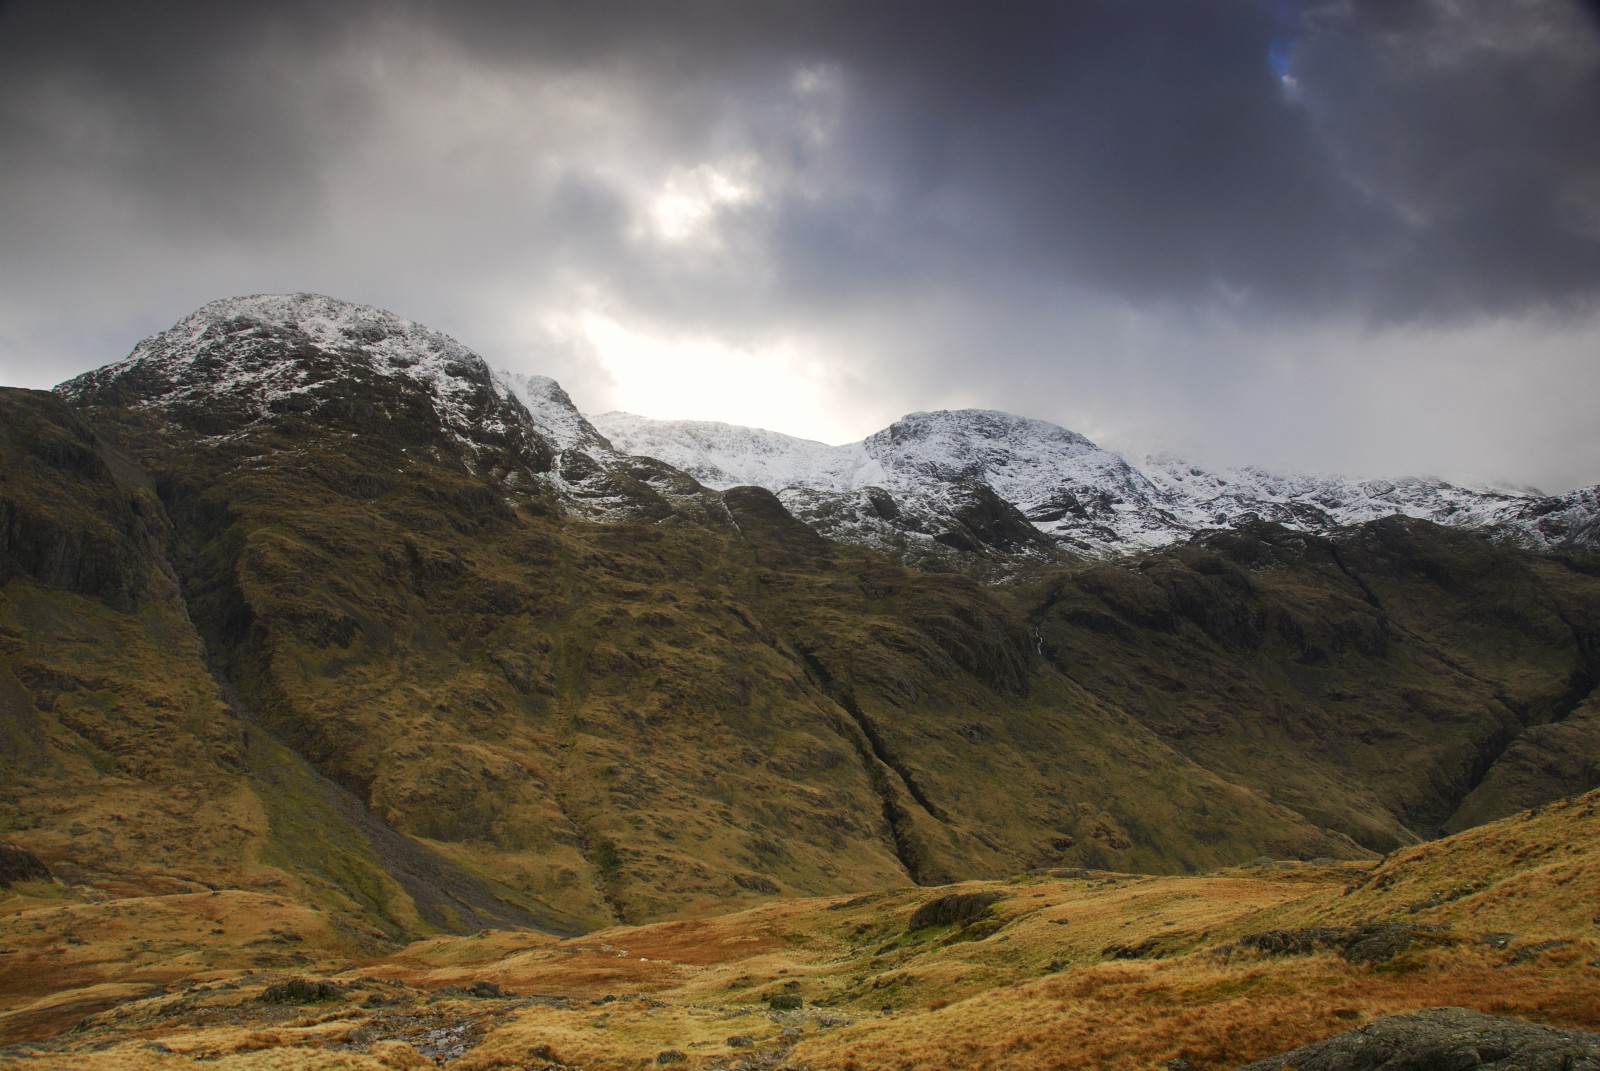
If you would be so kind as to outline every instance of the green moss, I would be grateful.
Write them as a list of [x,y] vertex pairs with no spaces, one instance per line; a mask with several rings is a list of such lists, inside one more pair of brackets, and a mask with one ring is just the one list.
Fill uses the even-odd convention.
[[4,889],[4,894],[33,899],[54,900],[74,899],[74,895],[71,889],[61,882],[46,878],[35,878],[13,882]]
[[293,872],[318,876],[328,883],[312,885],[312,900],[330,908],[347,910],[353,906],[395,938],[416,932],[421,924],[407,896],[372,852],[370,847],[326,799],[312,775],[303,769],[299,758],[262,731],[250,733],[249,758],[253,774],[250,785],[268,815],[270,838],[262,851],[262,862]]

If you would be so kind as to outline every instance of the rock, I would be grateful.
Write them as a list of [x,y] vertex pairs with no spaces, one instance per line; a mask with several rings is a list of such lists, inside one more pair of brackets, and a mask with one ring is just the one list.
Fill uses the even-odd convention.
[[1387,962],[1410,947],[1416,933],[1416,928],[1402,924],[1385,922],[1359,927],[1350,934],[1348,942],[1340,953],[1343,958],[1352,963],[1378,963]]
[[686,1062],[687,1058],[683,1052],[673,1049],[660,1051],[655,1059],[656,1065],[666,1065]]
[[737,885],[746,890],[766,895],[777,895],[782,891],[777,884],[763,876],[751,873],[740,873],[734,875],[734,880]]
[[752,1047],[755,1043],[755,1038],[751,1035],[735,1035],[726,1039],[726,1043],[729,1047],[736,1048],[747,1048]]
[[1240,1071],[1439,1071],[1463,1071],[1491,1067],[1498,1071],[1600,1071],[1600,1034],[1579,1030],[1554,1028],[1457,1008],[1437,1008],[1379,1019],[1358,1029],[1243,1066]]
[[271,985],[262,992],[258,999],[264,1003],[298,1004],[316,1003],[338,999],[344,994],[342,988],[331,982],[323,980],[315,981],[297,978]]
[[1002,894],[991,892],[978,893],[958,893],[945,895],[924,903],[913,913],[907,927],[907,932],[933,927],[968,923],[987,916],[993,903],[1003,898]]
[[1554,939],[1525,946],[1516,950],[1508,960],[1508,965],[1516,966],[1536,958],[1544,952],[1556,948],[1567,946],[1572,942],[1561,939]]
[[796,1010],[802,1007],[804,999],[797,993],[783,993],[767,997],[767,1003],[772,1010]]
[[1239,940],[1239,946],[1270,955],[1307,955],[1320,949],[1337,948],[1344,959],[1352,963],[1384,963],[1408,949],[1419,932],[1419,927],[1393,922],[1371,922],[1344,929],[1330,928],[1309,928],[1293,930],[1273,930],[1247,935]]
[[1341,934],[1339,930],[1323,928],[1307,928],[1295,930],[1272,930],[1245,936],[1238,944],[1271,955],[1309,954],[1317,949],[1337,941]]
[[30,851],[13,843],[0,841],[0,888],[6,888],[16,883],[29,880],[51,880],[51,874],[42,862]]

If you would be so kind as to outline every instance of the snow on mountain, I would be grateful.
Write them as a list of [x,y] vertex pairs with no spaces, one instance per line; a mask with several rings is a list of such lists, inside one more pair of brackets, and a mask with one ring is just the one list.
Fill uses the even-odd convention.
[[1098,553],[1160,545],[1174,539],[1175,525],[1160,489],[1120,457],[1057,425],[994,411],[966,410],[912,414],[858,443],[833,446],[762,430],[698,421],[663,421],[612,412],[591,419],[619,448],[660,458],[718,489],[749,483],[776,492],[792,511],[830,537],[902,551],[937,553],[986,547],[1013,555],[1044,552],[1054,542],[1074,550]]
[[550,377],[497,370],[496,381],[518,399],[527,410],[533,427],[557,450],[555,465],[545,479],[572,511],[599,520],[640,515],[641,498],[657,497],[680,506],[694,503],[704,508],[708,501],[701,484],[671,465],[665,458],[632,456],[626,449],[619,450],[580,413],[562,387]]
[[1356,481],[1337,476],[1280,474],[1251,467],[1212,472],[1167,456],[1147,458],[1141,469],[1179,503],[1178,512],[1192,527],[1233,525],[1251,515],[1290,526],[1314,530],[1359,523],[1399,514],[1453,526],[1482,527],[1499,523],[1511,513],[1539,497],[1528,493],[1495,488],[1462,488],[1443,481],[1419,478]]
[[610,412],[589,418],[617,449],[628,453],[656,457],[692,475],[704,485],[721,491],[734,486],[760,486],[776,492],[788,486],[803,486],[826,491],[841,491],[881,480],[881,474],[871,470],[872,461],[861,444],[836,447],[771,431],[707,421],[657,420],[620,412]]
[[[1012,556],[1038,552],[1042,543],[1093,555],[1116,555],[1171,543],[1201,530],[1263,519],[1301,530],[1322,531],[1398,514],[1449,525],[1498,529],[1506,536],[1538,545],[1595,541],[1597,508],[1593,491],[1547,501],[1525,491],[1461,487],[1430,479],[1352,480],[1334,476],[1282,475],[1255,468],[1213,471],[1170,457],[1151,457],[1136,465],[1069,430],[1045,422],[982,409],[913,414],[860,442],[835,447],[766,431],[706,422],[656,420],[612,412],[592,419],[623,450],[660,457],[716,489],[751,483],[775,491],[796,514],[830,537],[898,549],[970,549],[973,541]],[[1009,508],[1045,539],[1035,543],[1018,530]]]
[[534,427],[559,450],[573,449],[612,452],[612,447],[588,420],[583,417],[564,390],[555,380],[545,376],[515,373],[502,369],[494,373],[496,383],[503,389],[516,396],[529,412]]
[[988,410],[963,410],[912,414],[865,440],[865,448],[890,476],[888,490],[910,496],[929,479],[949,484],[981,484],[1018,509],[1040,532],[1072,545],[1086,539],[1089,546],[1114,545],[1128,549],[1169,543],[1172,522],[1159,489],[1120,456],[1100,448],[1085,437],[1050,423]]
[[1600,547],[1600,485],[1574,490],[1562,495],[1528,501],[1516,508],[1502,523],[1520,542],[1544,549],[1578,546]]
[[544,485],[571,511],[599,519],[666,515],[685,503],[707,504],[704,490],[668,465],[618,454],[580,414],[560,386],[546,377],[493,373],[481,357],[448,336],[380,309],[311,293],[232,297],[212,302],[137,345],[128,358],[63,383],[55,390],[76,402],[158,410],[177,427],[213,444],[235,438],[266,422],[327,415],[351,427],[351,434],[397,434],[418,446],[439,430],[456,445],[462,463],[478,471],[495,474],[509,492]]
[[[273,415],[318,403],[332,377],[355,370],[407,380],[426,391],[443,425],[462,442],[473,446],[487,436],[503,436],[519,422],[514,409],[494,403],[508,396],[493,384],[487,365],[473,352],[447,336],[378,308],[308,293],[259,295],[216,300],[140,343],[126,359],[62,384],[57,390],[70,397],[132,376],[142,393],[135,404],[148,407],[208,405],[232,418],[209,438],[227,438]],[[321,360],[304,359],[314,352]]]
[[825,535],[922,559],[967,553],[1011,559],[1072,553],[1109,557],[1171,543],[1198,531],[1261,519],[1316,532],[1399,513],[1451,525],[1488,528],[1532,546],[1553,547],[1600,542],[1600,505],[1594,488],[1547,500],[1528,492],[1462,487],[1427,479],[1353,481],[1334,477],[1273,474],[1259,469],[1212,471],[1166,456],[1131,462],[1058,425],[983,409],[914,413],[859,442],[834,446],[763,430],[711,422],[654,420],[620,412],[585,418],[554,379],[494,371],[475,353],[444,335],[378,308],[302,293],[231,298],[213,302],[139,344],[127,359],[61,384],[56,390],[74,401],[162,410],[173,425],[208,442],[233,439],[265,421],[335,415],[359,434],[430,435],[433,426],[455,441],[464,464],[500,478],[509,489],[541,483],[572,511],[595,519],[661,518],[687,508],[712,521],[727,514],[706,490],[753,484],[774,491],[793,513]]

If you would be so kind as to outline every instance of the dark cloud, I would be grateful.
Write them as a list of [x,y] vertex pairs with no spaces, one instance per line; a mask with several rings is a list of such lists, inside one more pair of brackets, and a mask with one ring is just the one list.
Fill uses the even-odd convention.
[[[1600,307],[1600,17],[1578,0],[1248,0],[1072,3],[586,2],[101,3],[25,0],[0,6],[0,315],[0,377],[39,383],[112,358],[104,340],[151,330],[221,292],[313,288],[387,305],[605,392],[580,317],[600,314],[664,336],[702,336],[753,349],[798,339],[890,407],[965,401],[1135,431],[1169,425],[1241,450],[1294,430],[1248,413],[1270,396],[1268,367],[1296,369],[1284,391],[1344,367],[1380,373],[1327,340],[1383,352],[1405,384],[1443,368],[1476,323],[1569,373],[1596,372],[1583,329]],[[1577,410],[1531,415],[1506,440],[1580,426]],[[1324,408],[1317,444],[1339,466],[1339,413]],[[1548,480],[1583,479],[1516,448]]]

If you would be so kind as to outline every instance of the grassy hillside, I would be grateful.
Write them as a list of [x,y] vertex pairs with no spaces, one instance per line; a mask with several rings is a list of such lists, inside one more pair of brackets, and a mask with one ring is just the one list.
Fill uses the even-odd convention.
[[[518,930],[424,940],[395,955],[353,963],[328,957],[318,917],[231,893],[162,897],[116,905],[41,899],[36,888],[0,901],[0,936],[6,955],[25,965],[45,958],[71,934],[64,960],[78,971],[70,989],[0,996],[0,1054],[11,1067],[175,1069],[199,1059],[219,1068],[422,1068],[438,1059],[468,1069],[789,1066],[816,1069],[1147,1068],[1178,1058],[1203,1071],[1232,1067],[1398,1012],[1447,1005],[1589,1029],[1600,1027],[1600,934],[1591,916],[1600,898],[1600,793],[1588,793],[1368,864],[1267,863],[1198,876],[1156,877],[1070,869],[988,883],[776,903],[712,918],[613,928],[566,940]],[[149,942],[179,941],[187,951],[161,974],[128,974],[116,956],[134,928]],[[239,945],[267,947],[293,933],[303,963],[292,970],[242,971],[229,964]]]
[[[1588,563],[1535,556],[1416,522],[1381,522],[1327,541],[1269,527],[1212,536],[1138,561],[1059,567],[997,582],[909,569],[877,553],[826,543],[757,488],[714,495],[649,462],[606,477],[625,518],[603,524],[568,517],[534,473],[576,464],[533,443],[467,444],[448,432],[417,385],[383,378],[342,383],[334,361],[321,388],[339,402],[232,429],[203,399],[164,409],[137,406],[120,379],[70,414],[55,398],[11,391],[16,444],[7,456],[7,509],[37,535],[7,544],[7,613],[56,614],[79,634],[15,623],[6,658],[14,741],[70,731],[76,766],[53,768],[12,804],[0,832],[70,868],[93,855],[72,830],[86,785],[106,782],[88,743],[148,723],[154,736],[118,745],[147,763],[183,745],[166,778],[212,786],[162,820],[141,817],[130,826],[194,882],[257,889],[257,871],[294,884],[296,898],[339,913],[371,940],[517,920],[557,929],[710,914],[774,897],[824,895],[1072,867],[1183,874],[1258,858],[1360,858],[1594,783],[1580,744],[1592,704],[1600,581]],[[48,687],[30,665],[63,666],[69,649],[107,660],[95,686]],[[105,472],[60,449],[27,445],[75,435]],[[95,548],[51,565],[36,549],[93,539]],[[217,841],[177,833],[194,812],[218,823]]]
[[0,840],[17,842],[77,895],[95,898],[199,892],[220,887],[267,892],[338,912],[350,947],[369,949],[420,931],[541,923],[571,932],[575,924],[537,903],[518,901],[419,845],[403,842],[259,725],[210,671],[212,662],[191,620],[177,574],[174,533],[152,484],[135,464],[109,446],[51,394],[0,390],[0,532],[5,538],[0,591]]
[[1041,581],[1040,640],[1049,662],[1099,698],[1129,712],[1185,755],[1379,851],[1594,786],[1599,773],[1592,734],[1583,733],[1600,679],[1600,582],[1593,563],[1536,556],[1463,532],[1393,517],[1327,539],[1268,526],[1216,534],[1132,565],[1096,564]]

